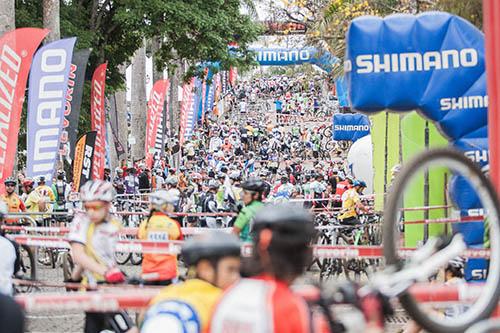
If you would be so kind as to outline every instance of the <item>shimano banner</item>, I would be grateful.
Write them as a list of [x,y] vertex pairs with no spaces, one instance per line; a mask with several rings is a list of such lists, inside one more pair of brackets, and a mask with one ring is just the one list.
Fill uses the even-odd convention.
[[384,19],[375,17],[363,17],[353,20],[348,32],[348,37],[346,69],[351,102],[354,109],[369,113],[390,109],[398,111],[407,111],[419,109],[423,115],[434,121],[445,135],[455,141],[461,138],[486,138],[488,100],[486,92],[486,78],[484,58],[484,34],[464,19],[446,13],[430,12],[416,16],[408,15],[392,15]]
[[32,178],[43,176],[47,179],[47,186],[51,184],[56,162],[59,152],[60,139],[63,125],[66,102],[66,96],[73,50],[77,38],[70,38],[56,41],[48,44],[39,49],[35,55],[31,68],[29,82],[27,137],[27,159],[26,176]]
[[[480,166],[486,167],[488,158],[487,133],[488,99],[486,87],[484,36],[482,32],[464,19],[447,13],[437,12],[427,12],[417,16],[409,15],[392,15],[385,18],[363,17],[353,20],[347,34],[346,62],[345,67],[348,83],[350,100],[353,108],[362,112],[371,113],[389,109],[397,111],[410,111],[416,109],[427,118],[432,120],[444,135],[448,137],[454,146],[464,151],[465,155],[478,162]],[[468,209],[481,207],[472,189],[465,178],[453,176],[449,184],[451,197],[455,204],[460,207],[463,215],[468,215]],[[462,232],[467,235],[472,234],[471,230],[480,230],[483,225],[476,223],[467,227],[472,229]],[[481,241],[481,236],[476,239],[466,239],[470,245]]]
[[12,175],[17,148],[21,115],[24,98],[27,79],[33,55],[41,42],[49,31],[45,29],[29,28],[21,28],[6,33],[0,39],[0,66],[2,74],[0,77],[0,84],[2,88],[0,90],[0,188],[3,192],[4,186],[3,181]]
[[333,139],[337,141],[345,140],[354,142],[363,137],[370,134],[370,122],[368,117],[364,115],[358,114],[335,114],[333,117]]
[[307,47],[305,48],[295,48],[291,49],[281,48],[260,48],[252,49],[256,54],[256,61],[262,66],[275,66],[298,65],[308,63],[313,64],[328,72],[332,71],[332,65],[339,61],[328,52],[321,52],[312,47]]

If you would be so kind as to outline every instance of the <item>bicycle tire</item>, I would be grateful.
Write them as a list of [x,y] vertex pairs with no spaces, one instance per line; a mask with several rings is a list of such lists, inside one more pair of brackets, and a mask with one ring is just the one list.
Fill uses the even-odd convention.
[[[23,273],[27,273],[28,268],[30,273],[26,276],[22,276],[24,280],[29,280],[36,281],[37,272],[36,267],[36,259],[33,252],[31,248],[26,245],[20,245],[19,248],[21,260],[21,269]],[[16,286],[15,288],[17,293],[28,293],[30,292],[35,288],[32,286]],[[27,255],[29,263],[29,267],[26,266],[22,251],[25,251]]]
[[383,238],[383,252],[387,265],[393,265],[397,267],[402,267],[402,261],[397,254],[397,238],[401,201],[406,187],[414,177],[418,173],[433,165],[438,165],[442,167],[447,167],[465,176],[474,187],[485,209],[492,218],[489,220],[490,226],[490,264],[488,277],[479,298],[465,313],[451,320],[435,319],[422,310],[411,294],[406,292],[399,296],[400,303],[412,318],[421,326],[428,331],[432,332],[453,333],[464,332],[473,324],[490,316],[497,306],[500,294],[500,265],[499,261],[500,247],[500,225],[499,221],[500,211],[497,195],[492,185],[478,167],[461,153],[449,148],[436,148],[417,156],[402,168],[389,193],[384,211]]
[[63,252],[62,254],[61,252],[62,265],[64,281],[70,281],[72,276],[72,273],[74,268],[74,264],[70,253],[68,252]]

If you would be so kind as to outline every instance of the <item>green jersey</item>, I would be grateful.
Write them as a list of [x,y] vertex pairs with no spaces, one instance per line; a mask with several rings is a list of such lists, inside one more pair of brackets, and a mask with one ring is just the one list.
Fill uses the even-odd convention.
[[259,201],[252,201],[249,205],[244,207],[239,214],[235,222],[234,226],[240,229],[240,239],[243,241],[251,241],[250,230],[251,222],[255,215],[260,209],[264,204]]

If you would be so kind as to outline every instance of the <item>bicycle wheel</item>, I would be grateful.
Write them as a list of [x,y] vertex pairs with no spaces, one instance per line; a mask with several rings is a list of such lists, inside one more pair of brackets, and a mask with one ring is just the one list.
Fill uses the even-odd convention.
[[491,184],[476,165],[467,158],[463,154],[448,148],[442,148],[428,151],[418,156],[403,168],[389,192],[388,198],[384,212],[383,234],[384,254],[387,264],[397,267],[403,267],[402,260],[398,255],[398,227],[401,214],[402,200],[407,188],[418,173],[422,174],[432,166],[444,167],[467,178],[468,182],[475,190],[483,206],[485,217],[487,214],[490,227],[490,260],[488,276],[480,294],[473,304],[463,313],[458,316],[450,318],[427,311],[421,306],[409,292],[402,294],[399,298],[402,305],[407,311],[411,317],[425,329],[431,332],[441,332],[448,333],[463,332],[473,324],[485,318],[489,317],[496,307],[498,303],[500,292],[500,229],[499,218],[500,214],[498,201],[496,193]]
[[68,252],[63,252],[62,254],[61,252],[62,264],[64,281],[68,281],[71,280],[72,273],[74,268],[74,263],[72,259],[71,254]]
[[[20,263],[20,272],[21,276],[15,276],[24,280],[29,280],[36,281],[36,261],[35,257],[31,248],[25,245],[19,245]],[[33,286],[16,286],[16,293],[27,293],[33,291]]]

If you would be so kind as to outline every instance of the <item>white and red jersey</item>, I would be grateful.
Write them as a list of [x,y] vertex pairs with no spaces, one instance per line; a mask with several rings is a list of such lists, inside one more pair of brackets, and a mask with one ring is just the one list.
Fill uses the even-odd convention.
[[215,309],[210,326],[209,332],[214,333],[313,333],[313,326],[311,318],[311,313],[307,304],[301,297],[293,293],[285,282],[277,280],[270,276],[262,275],[257,277],[242,279],[226,291]]

